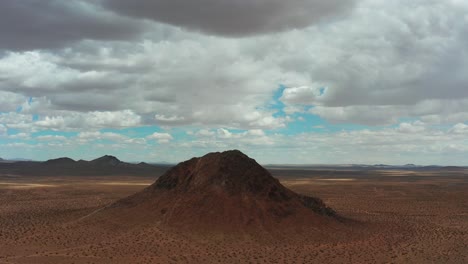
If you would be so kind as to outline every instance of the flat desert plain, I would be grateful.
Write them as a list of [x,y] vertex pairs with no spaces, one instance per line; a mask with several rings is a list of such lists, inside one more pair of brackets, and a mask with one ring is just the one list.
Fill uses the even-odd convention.
[[[125,226],[124,218],[111,220],[105,226],[84,224],[82,220],[108,204],[137,192],[154,182],[156,178],[123,176],[89,177],[0,176],[0,263],[468,263],[468,171],[461,169],[443,169],[419,171],[403,170],[318,170],[302,168],[275,168],[270,170],[285,186],[298,193],[319,197],[342,216],[353,220],[348,232],[326,230],[326,235],[300,239],[275,237],[268,240],[258,240],[254,237],[236,238],[225,236],[198,239],[180,232],[169,231],[157,225],[120,228],[115,226]],[[320,225],[316,232],[320,235]]]

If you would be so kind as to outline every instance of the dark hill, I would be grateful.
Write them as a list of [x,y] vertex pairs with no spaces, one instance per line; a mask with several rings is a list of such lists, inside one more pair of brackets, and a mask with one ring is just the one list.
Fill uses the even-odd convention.
[[107,155],[104,156],[90,161],[91,164],[103,166],[109,165],[110,166],[116,166],[122,163],[120,160],[113,156]]
[[288,230],[312,229],[316,231],[317,226],[323,227],[332,222],[337,223],[338,218],[332,209],[328,208],[320,199],[297,194],[285,187],[266,170],[255,161],[239,151],[235,150],[218,153],[211,153],[199,158],[193,158],[177,165],[161,176],[155,183],[138,193],[117,202],[90,215],[86,219],[97,219],[101,222],[122,222],[127,226],[152,223],[180,230],[186,230],[191,233],[220,232],[225,234],[232,233],[258,232],[271,234]]
[[48,160],[42,164],[46,165],[66,165],[75,164],[76,161],[70,158],[66,157],[62,157],[63,158],[52,159]]
[[170,166],[155,166],[147,164],[136,164],[123,162],[113,156],[106,155],[91,161],[80,160],[78,161],[65,157],[56,159],[52,159],[44,162],[35,162],[25,161],[9,163],[0,163],[0,175],[31,176],[115,176],[145,176],[156,177],[164,173]]

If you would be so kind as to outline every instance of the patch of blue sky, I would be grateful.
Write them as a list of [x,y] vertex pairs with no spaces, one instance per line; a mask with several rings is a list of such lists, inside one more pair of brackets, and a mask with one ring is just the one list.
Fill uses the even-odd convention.
[[18,138],[4,137],[0,137],[0,144],[20,143],[23,143],[34,146],[39,144],[38,140],[37,140],[30,138]]
[[[272,102],[269,108],[276,111],[273,116],[277,118],[289,116],[294,120],[288,123],[284,128],[281,128],[274,131],[267,131],[267,134],[280,133],[287,135],[294,135],[304,133],[326,133],[344,131],[351,131],[367,129],[372,129],[371,127],[363,125],[351,124],[332,124],[321,118],[320,116],[310,113],[310,110],[315,106],[302,106],[304,111],[291,114],[286,114],[283,109],[284,109],[285,105],[280,99],[286,86],[280,85],[278,89],[274,93]],[[327,88],[325,87],[321,87],[319,90],[320,96],[325,95]]]
[[21,133],[21,130],[13,128],[8,128],[8,135],[15,135]]
[[320,88],[319,89],[319,95],[321,96],[325,94],[327,90],[327,87],[322,87]]
[[281,104],[279,105],[283,106],[285,105],[281,102],[280,98],[282,97],[283,93],[286,88],[286,86],[281,84],[280,84],[278,88],[273,95],[273,99],[274,103]]
[[193,139],[193,136],[188,134],[187,133],[187,128],[181,127],[176,127],[167,132],[168,133],[169,133],[173,136],[175,141],[187,141]]

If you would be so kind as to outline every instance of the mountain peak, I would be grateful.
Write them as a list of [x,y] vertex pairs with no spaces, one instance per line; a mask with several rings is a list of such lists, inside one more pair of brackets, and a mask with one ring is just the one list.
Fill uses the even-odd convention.
[[99,158],[95,159],[91,161],[90,162],[94,164],[105,165],[113,165],[111,166],[117,165],[122,162],[119,159],[114,156],[108,155],[106,155]]
[[255,160],[250,158],[239,150],[229,150],[231,151],[209,153],[202,157],[198,158],[193,158],[176,166],[167,173],[160,177],[152,187],[156,189],[176,189],[186,191],[199,191],[203,189],[216,187],[224,190],[232,194],[242,192],[259,193],[272,184],[279,184],[278,181],[271,176],[268,171],[258,164]]

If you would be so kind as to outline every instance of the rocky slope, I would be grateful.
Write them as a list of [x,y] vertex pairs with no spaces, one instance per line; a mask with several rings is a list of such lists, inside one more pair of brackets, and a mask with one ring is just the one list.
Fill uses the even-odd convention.
[[235,150],[218,153],[211,153],[199,158],[194,158],[179,164],[165,173],[152,185],[140,192],[119,201],[90,215],[87,219],[100,219],[100,221],[129,226],[145,224],[160,224],[166,227],[198,233],[248,234],[255,233],[271,234],[288,232],[292,230],[301,232],[307,229],[316,230],[331,223],[337,223],[338,218],[333,210],[329,208],[318,198],[308,197],[295,193],[285,187],[266,170],[255,161],[239,151]]

